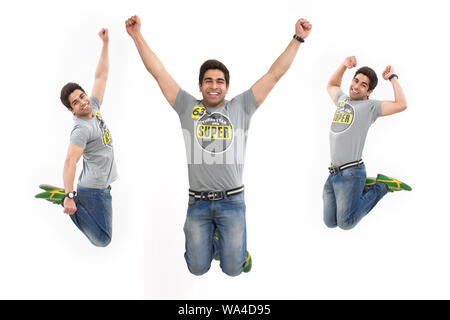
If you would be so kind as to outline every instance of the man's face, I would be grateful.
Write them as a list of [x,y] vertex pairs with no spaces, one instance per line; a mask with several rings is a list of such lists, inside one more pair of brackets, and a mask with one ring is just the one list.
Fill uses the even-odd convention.
[[369,91],[369,87],[370,79],[362,73],[358,73],[353,79],[350,86],[350,93],[349,91],[350,100],[367,100],[369,95],[371,94],[373,90]]
[[80,118],[90,118],[92,115],[92,110],[89,97],[88,98],[87,94],[82,91],[78,89],[75,89],[69,96],[69,101],[72,108],[71,112],[76,116]]
[[216,107],[221,106],[224,102],[225,96],[228,90],[228,86],[226,82],[224,74],[221,70],[215,69],[210,69],[206,71],[201,84],[199,84],[199,89],[203,96],[203,102],[205,106],[210,107]]

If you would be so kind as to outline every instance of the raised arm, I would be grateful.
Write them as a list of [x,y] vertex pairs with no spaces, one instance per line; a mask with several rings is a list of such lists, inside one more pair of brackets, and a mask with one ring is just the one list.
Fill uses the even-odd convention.
[[101,106],[104,94],[109,71],[109,59],[108,48],[109,42],[108,29],[103,28],[98,34],[103,41],[103,45],[99,62],[96,69],[94,85],[92,91],[92,95],[96,97],[99,101]]
[[[405,96],[403,91],[398,80],[398,78],[395,74],[394,68],[391,66],[387,66],[383,73],[383,78],[388,81],[390,77],[390,81],[393,87],[395,101],[383,101],[381,105],[381,112],[383,116],[391,115],[403,111],[407,108],[407,104]],[[395,75],[392,77],[390,76]]]
[[[292,39],[285,50],[272,65],[267,73],[252,86],[252,91],[259,106],[262,103],[273,88],[290,67],[296,55],[301,44],[300,40]],[[305,40],[310,34],[312,26],[306,19],[299,19],[296,24],[295,29],[295,34]]]
[[[70,144],[69,147],[64,165],[63,177],[65,193],[74,191],[73,183],[74,181],[76,170],[76,165],[80,158],[83,153],[83,148],[74,144]],[[70,214],[70,215],[75,213],[77,209],[74,200],[69,198],[64,198],[64,213]]]
[[146,68],[155,79],[165,97],[171,106],[173,106],[180,88],[179,86],[167,71],[162,63],[156,55],[150,48],[142,35],[140,31],[141,26],[141,22],[138,16],[133,16],[125,22],[127,32],[133,40],[136,46],[142,60]]
[[341,91],[341,85],[343,76],[346,70],[357,66],[356,56],[351,56],[347,57],[344,61],[339,67],[333,74],[329,80],[327,86],[327,90],[329,95],[333,101],[334,103],[336,95]]

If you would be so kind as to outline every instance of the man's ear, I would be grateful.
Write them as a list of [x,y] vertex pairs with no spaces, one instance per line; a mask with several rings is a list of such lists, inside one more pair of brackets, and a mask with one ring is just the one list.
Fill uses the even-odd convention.
[[369,99],[369,95],[375,90],[373,89],[367,92],[367,96]]
[[67,110],[72,113],[73,113],[73,108],[71,107],[67,107]]

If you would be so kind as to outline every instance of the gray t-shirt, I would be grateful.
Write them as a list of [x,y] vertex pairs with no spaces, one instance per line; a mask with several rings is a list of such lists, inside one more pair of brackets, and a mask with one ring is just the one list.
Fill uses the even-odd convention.
[[242,178],[248,130],[251,118],[258,106],[252,90],[250,89],[228,101],[226,100],[222,106],[214,108],[205,107],[201,101],[196,99],[185,91],[180,89],[173,107],[179,115],[185,141],[190,188],[195,191],[226,190],[242,186]]
[[83,155],[83,169],[79,178],[78,185],[82,187],[101,189],[108,187],[111,183],[117,179],[116,165],[114,159],[114,153],[111,135],[100,113],[100,104],[97,98],[91,95],[90,99],[94,117],[87,119],[82,119],[74,116],[74,127],[71,133],[70,139],[70,143],[84,148]]
[[381,116],[381,105],[382,101],[374,100],[370,100],[350,101],[347,95],[340,91],[335,98],[335,103],[337,107],[331,126],[330,135],[330,146],[331,164],[334,166],[340,166],[344,164],[362,159],[362,152],[369,127],[374,123],[377,118]]

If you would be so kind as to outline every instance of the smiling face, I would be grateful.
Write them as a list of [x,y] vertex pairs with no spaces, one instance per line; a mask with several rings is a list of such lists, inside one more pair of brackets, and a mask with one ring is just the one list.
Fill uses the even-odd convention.
[[199,83],[199,89],[203,96],[203,104],[208,107],[219,107],[224,103],[225,97],[228,91],[228,85],[226,82],[224,73],[218,69],[210,69],[205,72],[201,83]]
[[69,109],[74,115],[80,118],[86,119],[87,118],[91,118],[92,116],[92,109],[89,97],[86,93],[79,89],[76,89],[70,94],[68,98],[71,108],[71,110]]
[[373,91],[374,90],[369,90],[370,80],[367,76],[361,73],[358,73],[353,79],[350,86],[349,91],[350,100],[367,100],[369,96]]

